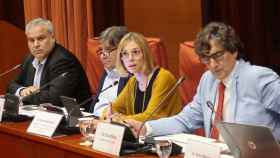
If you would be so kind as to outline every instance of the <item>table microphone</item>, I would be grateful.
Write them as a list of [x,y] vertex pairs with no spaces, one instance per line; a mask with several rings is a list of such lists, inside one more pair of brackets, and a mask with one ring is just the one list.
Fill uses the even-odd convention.
[[176,83],[164,97],[165,98],[161,99],[161,101],[156,107],[150,114],[143,122],[140,127],[138,132],[137,133],[137,139],[139,139],[140,132],[144,126],[145,124],[153,115],[155,113],[162,108],[164,108],[164,104],[163,104],[173,93],[174,95],[174,93],[177,88],[185,79],[185,77],[183,76],[181,76]]
[[15,66],[10,69],[9,69],[6,71],[0,74],[0,78],[15,70],[21,67],[23,65],[19,64]]
[[114,83],[103,89],[102,89],[100,93],[102,93],[108,89],[115,86],[120,82],[118,81],[114,81]]
[[221,120],[217,121],[216,119],[215,121],[215,117],[213,121],[213,114],[216,115],[215,107],[213,103],[211,101],[207,101],[206,103],[207,107],[211,110],[210,125],[210,137],[213,131],[213,127],[212,129],[213,122],[215,125],[218,124],[220,121],[221,123]]
[[21,97],[22,102],[23,101],[27,98],[31,96],[36,94],[47,87],[54,82],[61,78],[66,78],[66,77],[69,73],[70,72],[65,72],[61,74],[45,84],[35,91],[30,94],[26,96]]
[[[119,81],[116,80],[116,82],[115,80],[113,84],[111,84],[105,88],[100,91],[98,96],[100,96],[100,94],[101,94],[107,90],[117,85],[118,85]],[[98,102],[99,100],[99,98],[96,98],[95,102]],[[92,97],[91,96],[91,98],[92,98]]]

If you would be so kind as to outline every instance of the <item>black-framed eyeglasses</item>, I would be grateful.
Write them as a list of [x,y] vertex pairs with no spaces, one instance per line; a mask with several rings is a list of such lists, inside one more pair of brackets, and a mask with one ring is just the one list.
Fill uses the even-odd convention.
[[99,56],[103,55],[106,56],[110,56],[111,53],[117,49],[117,48],[103,49],[101,48],[97,50],[96,54]]
[[209,64],[211,59],[211,58],[217,62],[222,60],[224,59],[224,55],[226,52],[225,50],[222,50],[218,51],[213,54],[208,56],[209,55],[200,55],[199,57],[200,61],[204,64]]

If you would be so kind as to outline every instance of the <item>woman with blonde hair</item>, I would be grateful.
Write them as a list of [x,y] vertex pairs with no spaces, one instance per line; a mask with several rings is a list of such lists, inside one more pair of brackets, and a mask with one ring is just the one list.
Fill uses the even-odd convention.
[[177,91],[163,102],[160,109],[158,110],[150,117],[151,114],[161,101],[176,83],[176,79],[170,72],[163,68],[157,67],[154,64],[148,44],[144,37],[138,33],[130,32],[123,37],[118,46],[117,55],[116,67],[120,74],[125,76],[130,74],[133,75],[129,80],[123,90],[113,103],[111,103],[111,107],[106,110],[105,114],[103,115],[107,117],[111,116],[122,120],[129,119],[134,119],[139,121],[143,121],[149,118],[154,119],[165,117],[173,115],[177,113],[181,110],[181,102]]

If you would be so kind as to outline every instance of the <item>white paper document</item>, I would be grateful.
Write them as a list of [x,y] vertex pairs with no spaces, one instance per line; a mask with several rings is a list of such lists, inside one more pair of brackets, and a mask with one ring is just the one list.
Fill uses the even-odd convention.
[[30,117],[34,117],[38,111],[39,107],[36,105],[23,105],[25,106],[20,106],[19,109],[19,114],[21,115],[25,115]]

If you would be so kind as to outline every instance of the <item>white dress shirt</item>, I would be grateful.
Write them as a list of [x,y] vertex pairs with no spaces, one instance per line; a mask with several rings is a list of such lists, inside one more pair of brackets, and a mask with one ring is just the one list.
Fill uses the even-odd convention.
[[111,87],[104,91],[99,94],[98,101],[95,105],[93,114],[96,116],[101,116],[103,111],[109,104],[110,103],[115,100],[117,96],[118,86],[119,83],[115,85],[116,84],[113,83],[116,81],[119,81],[120,80],[120,76],[116,70],[117,69],[112,69],[114,70],[106,70],[107,74],[106,78],[105,78],[103,86],[101,89],[101,91],[106,88],[110,86],[110,85],[114,85],[114,86]]

